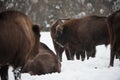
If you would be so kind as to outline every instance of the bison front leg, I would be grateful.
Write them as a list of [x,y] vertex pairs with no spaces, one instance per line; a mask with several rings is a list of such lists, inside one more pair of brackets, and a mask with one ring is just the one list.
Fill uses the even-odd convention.
[[84,61],[85,59],[85,50],[79,50],[81,51],[76,51],[76,59],[79,60],[80,60],[80,56],[81,58],[81,60]]
[[74,55],[75,51],[69,44],[67,44],[65,50],[66,56],[68,61],[69,60],[73,60],[74,59]]
[[61,62],[62,60],[62,55],[64,50],[65,49],[60,46],[54,41],[53,42],[54,48],[58,57],[60,60]]
[[62,56],[64,49],[59,47],[57,51],[56,50],[57,55],[61,62],[62,60]]
[[21,67],[19,67],[13,70],[14,74],[14,76],[15,80],[21,80]]
[[70,51],[70,53],[71,59],[69,60],[74,60],[74,57],[76,52],[74,51]]
[[69,60],[74,60],[74,58],[76,51],[73,47],[70,46],[69,49]]
[[65,49],[65,53],[66,53],[67,60],[72,60],[71,53],[72,52],[68,49]]
[[76,53],[76,59],[79,60],[80,60],[80,57],[81,51],[76,51],[75,55]]
[[93,43],[89,44],[88,45],[86,48],[86,51],[87,59],[89,59],[89,57],[95,57],[96,48],[95,47],[93,44]]
[[6,66],[3,66],[0,68],[0,72],[1,80],[8,80],[8,70],[9,66],[8,65],[4,65]]
[[110,61],[109,67],[113,66],[111,67],[113,67],[114,61],[115,52],[114,52],[113,48],[111,48]]
[[94,46],[92,50],[91,57],[93,57],[93,59],[96,55],[96,47]]
[[85,59],[85,50],[82,50],[80,54],[81,56],[81,60],[84,61]]
[[89,59],[90,56],[91,58],[92,52],[92,47],[90,47],[86,49],[87,60],[88,59]]

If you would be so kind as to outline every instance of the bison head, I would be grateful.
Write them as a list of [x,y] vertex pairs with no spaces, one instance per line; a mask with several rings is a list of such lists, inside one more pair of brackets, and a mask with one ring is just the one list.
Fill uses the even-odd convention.
[[54,41],[59,45],[62,47],[64,47],[67,42],[67,38],[66,33],[67,33],[64,25],[57,25],[55,35]]

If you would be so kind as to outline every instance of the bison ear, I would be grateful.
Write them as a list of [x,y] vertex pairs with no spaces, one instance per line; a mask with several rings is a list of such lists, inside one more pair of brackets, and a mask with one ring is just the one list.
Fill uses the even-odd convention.
[[33,32],[38,35],[40,34],[40,32],[41,28],[37,25],[33,25],[32,28]]

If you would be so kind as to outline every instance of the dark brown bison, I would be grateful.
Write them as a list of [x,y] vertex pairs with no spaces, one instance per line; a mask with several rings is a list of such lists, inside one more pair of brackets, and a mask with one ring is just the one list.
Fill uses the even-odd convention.
[[[74,58],[75,53],[76,54],[76,58],[79,59],[80,59],[80,55],[81,55],[82,61],[85,59],[85,52],[83,51],[78,51],[71,46],[73,45],[68,44],[63,47],[64,46],[62,46],[53,39],[55,39],[56,29],[57,26],[63,24],[65,22],[71,20],[69,19],[59,19],[54,22],[53,23],[51,26],[51,31],[50,29],[51,36],[55,50],[57,54],[57,55],[62,62],[62,54],[65,49],[65,52],[68,60],[73,60]],[[65,21],[62,21],[63,20]],[[81,54],[80,54],[80,53],[81,53]]]
[[115,54],[120,60],[120,43],[119,45],[120,41],[120,10],[118,11],[117,11],[113,13],[109,16],[108,17],[107,21],[108,25],[108,29],[110,38],[111,52],[110,57],[110,66],[113,66],[114,62],[114,60]]
[[12,10],[14,11],[5,11],[0,13],[0,75],[2,79],[0,80],[8,80],[8,66],[11,65],[14,69],[14,75],[16,80],[19,78],[17,78],[19,73],[15,73],[17,72],[16,69],[20,70],[20,68],[22,68],[28,60],[33,58],[38,52],[39,42],[39,35],[40,37],[39,31],[39,27],[35,25],[33,25],[32,21],[24,14],[20,12],[16,11]]
[[23,68],[22,72],[25,73],[31,73],[29,74],[34,75],[38,74],[39,75],[49,73],[56,72],[60,72],[61,70],[61,64],[57,57],[53,52],[53,51],[50,50],[44,43],[40,43],[39,49],[39,53],[33,58],[33,60],[28,61],[24,68]]
[[55,34],[54,38],[55,42],[59,43],[60,45],[65,46],[67,44],[69,44],[77,50],[80,51],[86,51],[86,52],[88,56],[89,59],[89,56],[95,57],[96,49],[94,48],[98,45],[104,44],[107,45],[109,44],[109,38],[108,34],[107,25],[105,21],[106,19],[106,17],[92,16],[88,16],[78,19],[72,19],[68,21],[61,25],[58,25],[55,30],[56,30],[54,36]]
[[[51,30],[50,29],[51,36],[55,50],[56,51],[57,55],[62,62],[62,54],[64,50],[65,50],[66,53],[67,59],[71,59],[71,57],[68,51],[67,51],[67,48],[61,46],[59,44],[54,41],[55,38],[56,26],[63,23],[60,19],[55,21],[51,26]],[[66,49],[66,50],[65,49]]]

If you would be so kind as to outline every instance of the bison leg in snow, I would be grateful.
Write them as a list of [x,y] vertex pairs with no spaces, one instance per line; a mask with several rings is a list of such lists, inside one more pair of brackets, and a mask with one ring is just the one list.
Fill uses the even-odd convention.
[[21,67],[19,67],[13,70],[14,74],[14,76],[15,80],[21,80]]
[[76,58],[79,60],[81,56],[81,60],[84,61],[85,59],[85,51],[83,50],[79,51],[76,52]]
[[8,80],[8,70],[9,66],[8,65],[4,65],[6,66],[3,66],[0,68],[0,72],[1,80]]
[[62,60],[62,55],[64,50],[65,49],[60,46],[55,42],[53,42],[55,50],[57,55],[61,62]]
[[91,57],[95,57],[96,53],[96,47],[94,46],[92,50],[92,52]]

